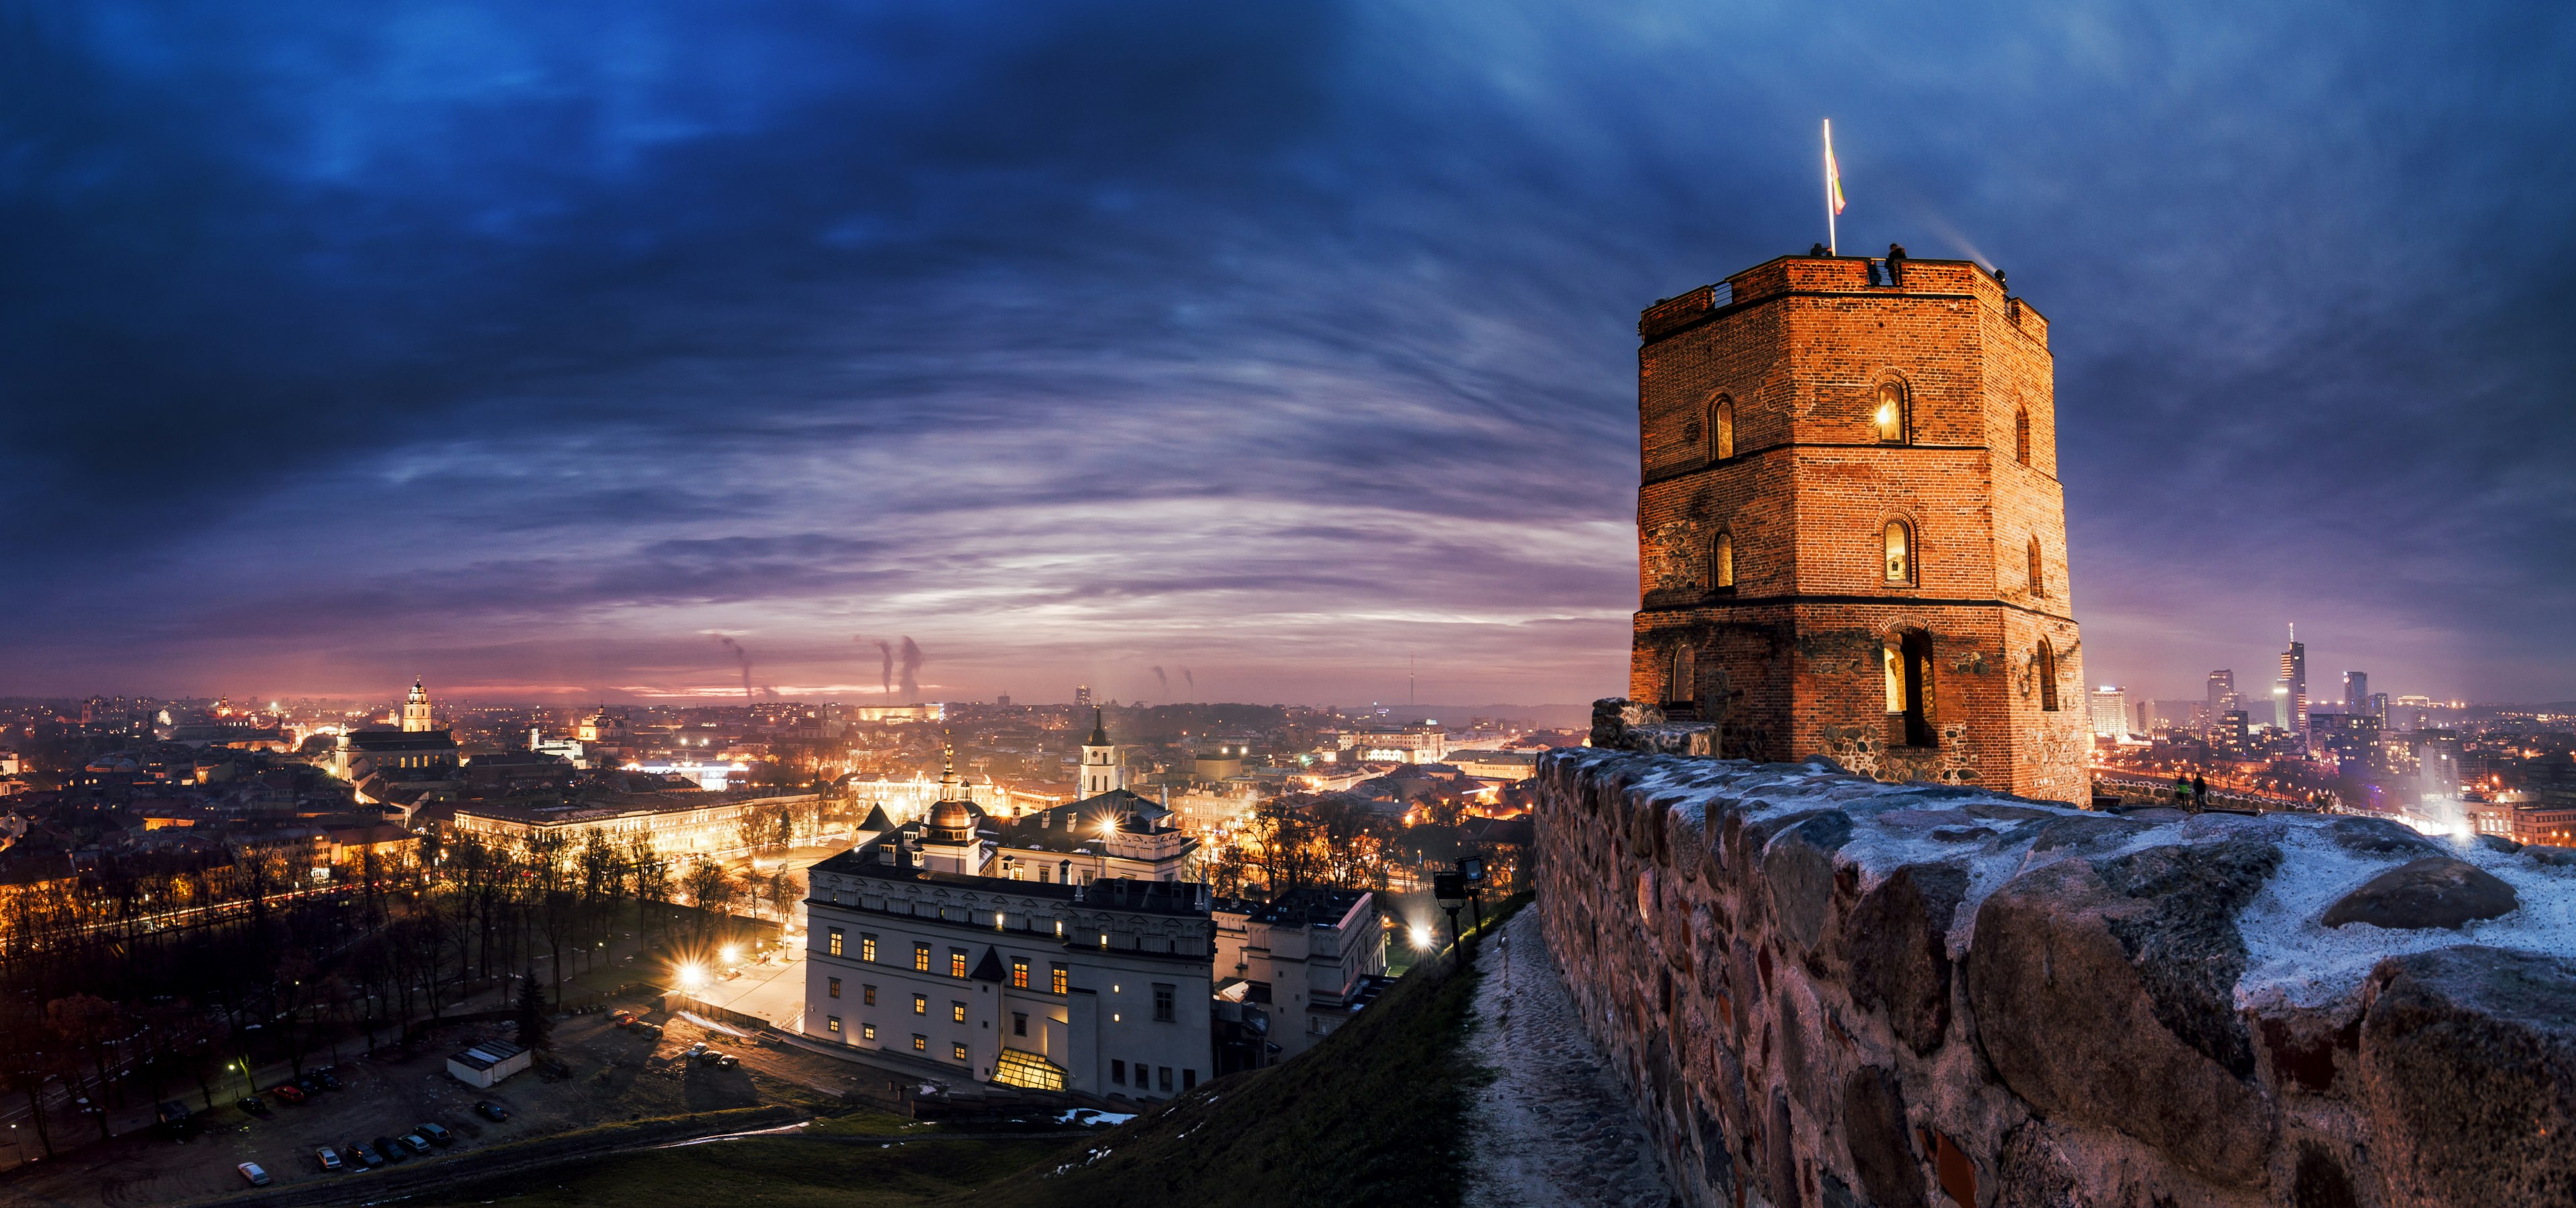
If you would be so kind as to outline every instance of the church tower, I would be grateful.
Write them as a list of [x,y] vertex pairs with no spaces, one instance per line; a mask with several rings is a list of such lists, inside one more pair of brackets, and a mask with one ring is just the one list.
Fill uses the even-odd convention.
[[1079,800],[1118,790],[1123,787],[1123,769],[1118,760],[1117,750],[1106,734],[1100,710],[1095,707],[1095,726],[1081,750]]
[[405,732],[428,732],[438,728],[433,718],[431,701],[421,681],[417,678],[409,692],[401,711],[401,730]]
[[2079,804],[2090,801],[2083,682],[2054,445],[2053,374],[2046,320],[1972,262],[1929,260],[1885,264],[1860,257],[1795,256],[1776,259],[1646,309],[1639,323],[1641,605],[1633,627],[1631,697],[1716,726],[1717,754],[1787,761],[1819,753],[1881,781],[1954,783]]

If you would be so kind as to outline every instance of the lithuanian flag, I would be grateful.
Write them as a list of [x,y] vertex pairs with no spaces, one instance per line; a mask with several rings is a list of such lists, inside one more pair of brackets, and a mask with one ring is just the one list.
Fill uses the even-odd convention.
[[1846,202],[1840,179],[1838,165],[1832,149],[1830,119],[1825,119],[1823,124],[1824,138],[1824,163],[1830,208],[1833,215],[1839,215],[1845,208]]

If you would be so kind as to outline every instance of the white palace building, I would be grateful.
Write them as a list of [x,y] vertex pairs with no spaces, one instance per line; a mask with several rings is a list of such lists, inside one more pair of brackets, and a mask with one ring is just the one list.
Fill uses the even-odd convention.
[[1167,1098],[1213,1076],[1211,976],[1216,940],[1208,888],[1188,878],[1199,847],[1164,810],[1116,785],[1114,760],[1095,766],[1086,750],[1085,787],[1100,790],[1072,804],[1003,822],[973,804],[950,766],[939,800],[922,820],[897,827],[873,815],[856,846],[811,868],[804,1032],[813,1039],[871,1050],[930,1076],[1143,1100]]

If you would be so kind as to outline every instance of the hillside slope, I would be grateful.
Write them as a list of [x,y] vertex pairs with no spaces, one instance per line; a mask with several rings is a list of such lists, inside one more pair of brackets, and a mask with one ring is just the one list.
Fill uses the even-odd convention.
[[[1056,1167],[998,1181],[953,1202],[976,1208],[1065,1208],[1122,1202],[1311,1208],[1315,1205],[1453,1205],[1459,1202],[1464,1172],[1463,1121],[1470,1097],[1485,1080],[1462,1051],[1476,975],[1443,962],[1419,967],[1313,1051],[1283,1066],[1213,1082],[1109,1133]],[[1489,932],[1526,901],[1516,898],[1487,915]]]

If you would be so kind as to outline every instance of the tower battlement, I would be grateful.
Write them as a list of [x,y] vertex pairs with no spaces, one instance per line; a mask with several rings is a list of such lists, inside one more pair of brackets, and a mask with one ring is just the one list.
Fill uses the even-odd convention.
[[2062,492],[2055,476],[2053,373],[2045,320],[1981,267],[1965,261],[1792,256],[1769,261],[1647,309],[1640,317],[1640,602],[1632,651],[1631,697],[1718,724],[1725,754],[1780,759],[1823,753],[1881,779],[1973,783],[2030,796],[2082,802],[2087,796],[2079,639],[2071,611]]

